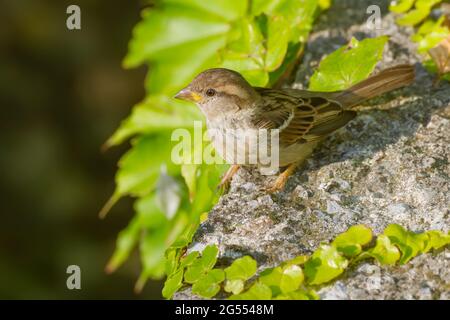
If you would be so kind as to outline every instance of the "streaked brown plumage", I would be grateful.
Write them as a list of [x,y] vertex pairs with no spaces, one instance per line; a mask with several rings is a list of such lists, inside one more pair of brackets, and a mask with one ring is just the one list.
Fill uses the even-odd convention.
[[[238,73],[234,71],[220,68],[207,70],[198,75],[188,86],[177,94],[176,98],[195,102],[206,116],[208,128],[221,130],[225,132],[229,129],[279,129],[279,153],[280,167],[288,167],[277,179],[269,191],[277,191],[283,188],[289,176],[312,152],[316,146],[334,131],[344,126],[356,116],[356,112],[352,108],[371,98],[410,84],[414,81],[415,74],[412,65],[400,65],[385,70],[343,91],[329,93],[290,89],[277,90],[273,89],[253,87]],[[226,184],[238,168],[233,166],[221,182]],[[223,152],[219,144],[214,143],[219,153]],[[224,156],[228,163],[234,164],[232,160]]]

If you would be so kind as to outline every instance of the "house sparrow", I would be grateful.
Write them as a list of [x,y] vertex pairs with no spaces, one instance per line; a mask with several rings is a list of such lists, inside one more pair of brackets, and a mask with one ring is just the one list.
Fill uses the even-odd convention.
[[[275,192],[283,189],[288,178],[305,159],[310,156],[316,146],[333,132],[344,126],[356,116],[356,112],[351,109],[369,99],[410,84],[414,81],[415,75],[414,67],[409,65],[398,65],[378,73],[344,91],[332,92],[315,92],[291,89],[276,90],[267,88],[253,87],[237,72],[221,68],[209,69],[196,76],[191,83],[177,94],[176,98],[196,103],[206,117],[207,127],[224,133],[238,129],[251,130],[257,129],[277,130],[279,139],[279,168],[287,167],[284,172],[279,175],[272,186],[268,188],[268,192]],[[250,163],[237,163],[227,155],[224,149],[231,148],[242,150],[242,146],[246,144],[243,140],[224,147],[222,139],[213,139],[213,144],[217,151],[226,161],[232,165],[221,181],[222,186],[228,183],[241,165],[250,165]],[[258,151],[251,147],[246,152],[251,154]]]

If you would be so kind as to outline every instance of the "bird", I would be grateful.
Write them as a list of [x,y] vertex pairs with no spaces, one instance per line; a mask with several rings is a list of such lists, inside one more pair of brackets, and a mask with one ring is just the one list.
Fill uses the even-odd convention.
[[[199,74],[184,88],[176,94],[174,98],[195,103],[205,116],[208,130],[213,130],[223,133],[225,138],[212,140],[215,149],[231,166],[222,178],[219,187],[227,186],[241,166],[255,166],[254,162],[235,162],[236,157],[231,157],[225,153],[227,149],[242,149],[246,143],[235,130],[257,131],[261,129],[278,132],[278,167],[284,170],[265,191],[272,193],[283,190],[289,178],[305,161],[325,138],[354,119],[358,113],[353,109],[365,101],[413,83],[415,78],[415,68],[411,65],[403,64],[388,68],[356,84],[345,90],[332,92],[317,92],[287,88],[277,89],[254,87],[239,73],[230,69],[220,68],[207,69]],[[229,136],[238,137],[237,143],[229,144],[222,140]],[[257,152],[254,146],[244,152],[248,155]],[[257,161],[256,166],[260,167]]]

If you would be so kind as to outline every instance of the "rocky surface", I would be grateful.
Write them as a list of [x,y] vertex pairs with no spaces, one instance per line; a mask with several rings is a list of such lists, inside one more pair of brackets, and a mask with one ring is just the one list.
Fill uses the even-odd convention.
[[[450,220],[450,120],[439,114],[450,105],[450,85],[442,84],[436,88],[432,87],[433,78],[419,64],[420,58],[409,38],[412,31],[395,25],[393,16],[387,13],[387,1],[378,1],[383,13],[383,29],[372,31],[366,28],[366,8],[375,1],[362,1],[340,0],[320,19],[312,35],[304,60],[298,71],[294,87],[302,88],[322,57],[346,43],[354,36],[359,39],[387,34],[392,38],[379,67],[383,68],[400,63],[416,63],[417,83],[412,86],[371,101],[362,108],[359,116],[348,125],[331,136],[314,154],[304,167],[290,179],[284,191],[274,195],[266,194],[259,189],[274,179],[242,168],[233,180],[230,192],[222,197],[198,231],[190,250],[200,248],[208,244],[218,244],[222,261],[248,254],[257,259],[262,270],[298,255],[311,253],[321,242],[328,241],[355,224],[369,225],[376,233],[380,233],[388,224],[397,223],[413,231],[435,229],[449,231]],[[447,249],[438,253],[422,255],[403,266],[381,267],[373,263],[362,263],[330,285],[319,290],[320,297],[327,299],[450,299],[450,276],[449,265],[450,253]],[[176,294],[175,298],[193,298],[188,292]]]

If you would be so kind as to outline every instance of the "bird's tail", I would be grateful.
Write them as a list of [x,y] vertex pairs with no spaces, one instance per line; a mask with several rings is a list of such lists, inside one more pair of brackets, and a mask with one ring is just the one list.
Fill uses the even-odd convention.
[[386,69],[376,74],[346,90],[337,93],[333,98],[335,99],[348,109],[376,96],[378,96],[396,89],[409,85],[414,82],[415,76],[415,70],[413,66],[409,65],[400,65]]

